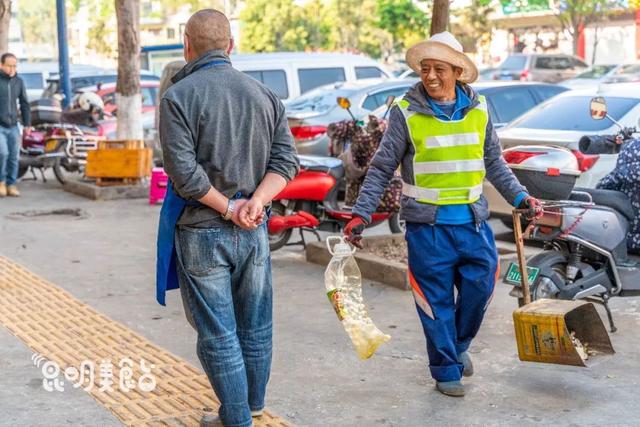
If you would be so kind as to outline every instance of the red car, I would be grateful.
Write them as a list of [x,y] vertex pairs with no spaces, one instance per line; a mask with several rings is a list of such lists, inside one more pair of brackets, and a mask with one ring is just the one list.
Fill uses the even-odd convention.
[[[140,86],[142,97],[142,112],[146,113],[151,111],[155,111],[158,103],[158,98],[159,81],[141,81]],[[106,84],[102,84],[95,92],[103,99],[105,106],[105,112],[112,113],[116,108],[116,103],[115,92],[116,86],[113,82]]]

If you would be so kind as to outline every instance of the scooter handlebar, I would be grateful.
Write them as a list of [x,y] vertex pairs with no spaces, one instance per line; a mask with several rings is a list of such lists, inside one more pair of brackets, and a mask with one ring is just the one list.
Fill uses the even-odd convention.
[[616,142],[616,135],[584,135],[579,141],[579,151],[585,154],[614,154],[618,152],[620,146]]

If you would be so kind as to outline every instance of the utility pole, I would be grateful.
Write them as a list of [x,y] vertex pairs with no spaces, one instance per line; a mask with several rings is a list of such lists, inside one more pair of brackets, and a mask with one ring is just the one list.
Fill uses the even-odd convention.
[[449,18],[449,0],[434,0],[433,6],[431,27],[430,31],[430,35],[433,36],[434,34],[442,32],[447,30]]
[[66,16],[65,1],[63,0],[56,0],[57,22],[58,44],[59,68],[59,80],[64,98],[62,103],[64,107],[68,107],[71,101],[71,87],[69,71],[70,72],[68,53]]

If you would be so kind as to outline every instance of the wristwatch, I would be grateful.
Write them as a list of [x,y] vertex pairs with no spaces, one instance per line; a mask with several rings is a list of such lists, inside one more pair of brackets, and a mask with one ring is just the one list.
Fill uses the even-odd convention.
[[229,221],[233,216],[234,211],[235,207],[235,200],[233,199],[229,199],[228,202],[227,209],[224,215],[223,214],[223,219]]

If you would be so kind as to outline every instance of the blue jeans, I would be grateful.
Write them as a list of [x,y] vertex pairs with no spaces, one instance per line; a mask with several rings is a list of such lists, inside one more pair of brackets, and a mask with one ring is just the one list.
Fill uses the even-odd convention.
[[195,228],[178,226],[176,232],[177,267],[180,285],[186,295],[187,304],[198,334],[197,345],[197,354],[217,396],[221,403],[219,414],[225,426],[243,427],[252,425],[251,411],[264,409],[266,386],[269,378],[272,354],[272,297],[271,264],[266,223],[251,231],[243,230],[231,223],[220,219],[219,225],[209,228]]
[[[461,225],[435,225],[407,223],[406,239],[408,244],[409,277],[418,312],[426,338],[430,372],[434,380],[443,382],[460,380],[463,367],[458,361],[458,355],[467,350],[480,327],[486,310],[492,297],[495,285],[498,259],[493,233],[488,224],[484,221],[477,229],[474,223]],[[454,287],[457,288],[457,298],[454,297]]]
[[17,180],[19,156],[21,143],[20,133],[17,125],[7,128],[0,125],[0,182],[4,182],[8,185],[13,185]]

